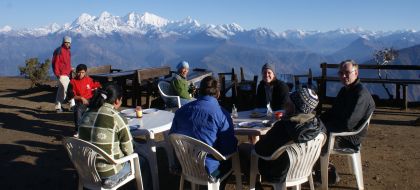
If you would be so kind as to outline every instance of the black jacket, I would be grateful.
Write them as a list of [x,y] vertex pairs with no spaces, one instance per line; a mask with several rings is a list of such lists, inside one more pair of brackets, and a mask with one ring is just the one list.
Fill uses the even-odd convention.
[[[332,108],[323,113],[320,117],[329,132],[345,132],[357,130],[360,125],[367,120],[370,115],[375,109],[375,104],[373,99],[370,93],[367,88],[363,86],[358,78],[353,84],[348,87],[342,87],[337,96],[335,101],[332,106]],[[352,144],[357,146],[361,143],[361,138],[365,136],[367,129],[366,129],[353,140]]]
[[[288,86],[284,82],[277,79],[275,79],[269,84],[273,86],[272,100],[270,103],[272,110],[277,110],[284,109],[285,104],[287,101],[288,96],[289,98],[289,90]],[[266,108],[267,103],[265,89],[265,82],[261,80],[257,88],[257,93],[255,106],[258,108],[262,108],[260,107]]]
[[[289,118],[285,118],[278,122],[268,131],[266,135],[261,138],[255,145],[255,151],[260,155],[265,156],[269,156],[277,150],[277,149],[291,141],[301,143],[306,142],[313,139],[321,132],[325,132],[324,126],[320,120],[312,114],[299,114]],[[273,181],[277,181],[284,182],[287,175],[287,172],[290,164],[288,156],[285,151],[277,160],[271,161],[259,160],[259,170],[262,176],[266,179]]]

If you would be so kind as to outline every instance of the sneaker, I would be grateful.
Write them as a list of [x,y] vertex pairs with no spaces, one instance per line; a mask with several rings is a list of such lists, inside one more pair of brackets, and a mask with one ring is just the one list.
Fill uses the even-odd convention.
[[75,106],[75,100],[73,99],[72,98],[69,102],[71,108]]
[[57,113],[62,113],[63,111],[63,109],[61,108],[57,109],[56,110]]
[[55,106],[55,109],[57,113],[59,113],[63,112],[63,110],[61,106],[61,103],[57,103]]

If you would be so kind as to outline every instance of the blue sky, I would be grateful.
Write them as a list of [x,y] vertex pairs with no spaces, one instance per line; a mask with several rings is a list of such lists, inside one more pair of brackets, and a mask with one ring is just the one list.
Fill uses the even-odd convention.
[[0,0],[0,28],[8,25],[15,29],[40,27],[54,23],[63,24],[72,22],[84,12],[97,17],[101,12],[106,11],[116,16],[124,16],[131,12],[142,13],[149,12],[170,20],[180,20],[189,16],[203,24],[227,24],[235,22],[246,29],[261,27],[270,28],[277,32],[289,29],[317,30],[326,31],[341,28],[351,28],[360,27],[364,29],[375,31],[379,30],[390,31],[408,29],[420,30],[420,1],[414,0],[335,0],[233,0],[69,0],[65,1],[49,0]]

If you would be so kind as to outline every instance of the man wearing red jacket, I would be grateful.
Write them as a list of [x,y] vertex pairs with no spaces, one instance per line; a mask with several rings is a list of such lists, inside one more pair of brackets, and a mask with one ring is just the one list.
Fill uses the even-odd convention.
[[79,64],[76,68],[76,77],[70,80],[69,91],[68,98],[73,98],[76,104],[74,108],[73,109],[76,134],[77,134],[79,123],[81,122],[82,116],[86,110],[90,100],[93,96],[93,92],[98,88],[101,86],[100,83],[93,81],[93,79],[86,75],[87,70],[87,66],[84,64]]
[[56,98],[56,103],[55,108],[57,112],[62,112],[62,108],[61,104],[62,104],[66,97],[67,92],[67,88],[70,80],[69,77],[71,73],[71,54],[70,49],[71,43],[71,39],[69,36],[65,36],[63,39],[62,45],[60,47],[56,48],[53,54],[52,63],[53,71],[58,80],[58,88]]

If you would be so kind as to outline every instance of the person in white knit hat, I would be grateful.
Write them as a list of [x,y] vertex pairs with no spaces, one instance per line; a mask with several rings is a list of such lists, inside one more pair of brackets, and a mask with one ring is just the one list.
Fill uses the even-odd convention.
[[71,37],[67,36],[64,36],[60,47],[56,48],[53,54],[52,63],[53,71],[58,80],[58,88],[56,97],[55,108],[57,112],[62,112],[62,104],[66,98],[67,90],[70,80],[70,75],[72,70],[71,65],[71,54],[70,50],[71,44]]

